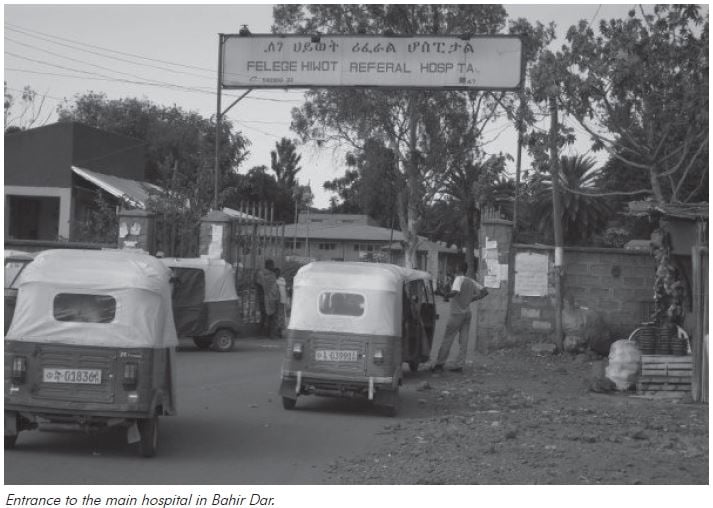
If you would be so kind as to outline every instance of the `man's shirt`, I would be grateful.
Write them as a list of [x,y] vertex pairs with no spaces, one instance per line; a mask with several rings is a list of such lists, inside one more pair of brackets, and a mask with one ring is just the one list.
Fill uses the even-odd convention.
[[451,291],[457,291],[456,295],[450,299],[450,310],[451,314],[464,314],[470,312],[470,305],[477,291],[481,290],[483,286],[471,278],[463,275],[459,275],[455,279],[452,286]]

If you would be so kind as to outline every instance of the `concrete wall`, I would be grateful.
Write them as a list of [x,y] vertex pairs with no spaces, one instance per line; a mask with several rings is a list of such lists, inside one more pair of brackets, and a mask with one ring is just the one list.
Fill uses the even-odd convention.
[[[575,304],[600,313],[606,324],[617,338],[625,338],[642,320],[642,310],[646,302],[652,301],[655,272],[655,261],[648,252],[597,248],[564,248],[564,261],[563,295],[573,297]],[[548,294],[544,296],[513,296],[510,311],[511,332],[532,339],[547,339],[554,329],[554,285],[551,277],[554,258],[554,248],[515,245],[516,252],[532,252],[549,255]]]

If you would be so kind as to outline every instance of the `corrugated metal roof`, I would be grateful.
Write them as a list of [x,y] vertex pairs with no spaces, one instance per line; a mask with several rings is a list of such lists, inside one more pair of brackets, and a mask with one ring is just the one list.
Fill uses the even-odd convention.
[[671,217],[693,220],[700,219],[708,219],[708,202],[694,203],[660,203],[652,201],[633,201],[628,203],[629,214],[634,215],[646,215],[659,214]]
[[79,176],[102,189],[115,197],[126,200],[138,208],[145,209],[147,200],[152,192],[162,192],[162,188],[153,184],[101,173],[82,168],[76,166],[72,166],[72,171]]
[[392,229],[360,224],[350,224],[326,225],[315,223],[309,224],[290,224],[285,226],[285,237],[290,238],[294,237],[324,240],[363,241],[377,241],[381,242],[398,241],[404,241],[404,236],[399,230],[393,230],[393,237],[392,235]]

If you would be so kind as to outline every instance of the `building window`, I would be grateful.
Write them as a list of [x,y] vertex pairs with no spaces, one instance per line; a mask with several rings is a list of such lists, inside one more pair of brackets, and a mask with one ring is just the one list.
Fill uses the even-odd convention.
[[354,246],[354,250],[360,252],[372,252],[376,249],[374,245],[366,244],[355,244]]
[[301,241],[293,242],[295,241],[290,241],[286,240],[287,247],[292,249],[293,250],[298,250],[303,248],[303,242]]
[[320,251],[321,250],[335,250],[336,248],[336,243],[319,243],[318,247]]

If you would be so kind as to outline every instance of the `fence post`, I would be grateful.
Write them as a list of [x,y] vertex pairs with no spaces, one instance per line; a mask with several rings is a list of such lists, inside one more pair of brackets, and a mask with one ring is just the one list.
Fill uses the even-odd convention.
[[230,216],[221,211],[212,210],[201,219],[199,238],[199,255],[217,259],[223,259],[230,263],[231,259],[233,235],[232,234],[232,221]]
[[118,248],[139,249],[151,254],[155,254],[156,243],[155,232],[155,214],[142,210],[134,210],[120,209],[118,213],[118,220],[119,224],[118,233]]

